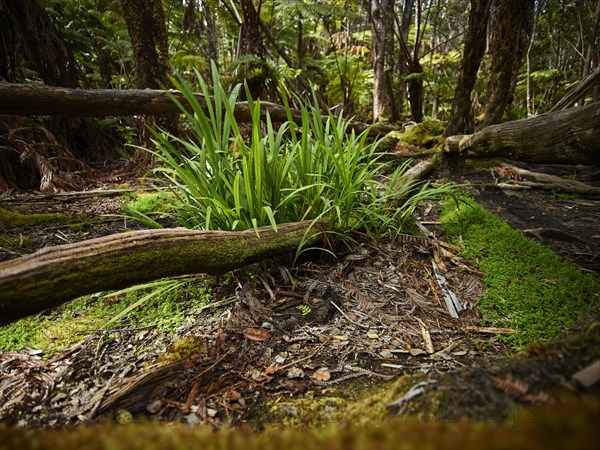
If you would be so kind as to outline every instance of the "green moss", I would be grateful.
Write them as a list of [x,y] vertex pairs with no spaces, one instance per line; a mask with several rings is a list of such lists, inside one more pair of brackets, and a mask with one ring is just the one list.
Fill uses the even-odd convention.
[[395,131],[388,134],[388,137],[397,139],[399,143],[407,145],[426,147],[431,147],[439,142],[445,126],[439,120],[429,120],[407,128],[403,133]]
[[[296,430],[268,428],[261,432],[251,432],[248,428],[234,429],[226,427],[216,431],[207,425],[191,427],[181,424],[163,424],[155,422],[128,423],[121,425],[115,421],[49,430],[18,428],[0,424],[0,432],[3,438],[0,442],[0,449],[35,448],[40,450],[62,448],[115,449],[234,449],[254,450],[285,449],[458,449],[488,449],[593,448],[600,437],[597,425],[597,418],[600,413],[600,402],[597,397],[570,399],[559,404],[548,404],[531,410],[535,415],[525,414],[525,408],[514,423],[500,422],[480,422],[467,420],[445,421],[424,421],[414,417],[399,417],[389,418],[375,425],[365,426],[354,424],[343,426],[332,424],[324,427]],[[118,419],[128,414],[120,412]]]
[[155,212],[167,212],[173,209],[172,208],[169,203],[169,194],[162,192],[154,193],[138,193],[132,201],[125,206],[126,209],[132,209],[144,214]]
[[39,242],[32,239],[26,238],[22,235],[16,236],[11,236],[8,235],[0,237],[0,247],[5,247],[11,250],[24,249],[31,249],[35,248],[39,246]]
[[580,322],[584,322],[600,315],[600,280],[596,276],[583,273],[569,263],[560,259],[549,249],[529,239],[477,204],[471,199],[463,199],[458,205],[453,201],[445,202],[442,221],[446,223],[444,228],[450,240],[464,242],[465,249],[461,255],[470,260],[485,273],[483,279],[486,289],[479,301],[479,307],[483,313],[483,325],[516,329],[517,334],[503,336],[499,338],[506,343],[518,348],[534,342],[553,338]]
[[25,229],[34,226],[54,224],[68,224],[80,220],[60,213],[40,214],[24,214],[20,212],[0,208],[0,228],[7,229],[16,228]]
[[97,330],[116,327],[109,322],[116,317],[122,316],[121,323],[127,326],[134,327],[152,326],[161,331],[172,332],[185,321],[185,311],[193,311],[209,301],[210,294],[201,279],[195,279],[185,283],[181,283],[168,291],[157,288],[164,280],[148,284],[142,289],[129,289],[118,295],[102,296],[85,296],[67,303],[45,315],[26,318],[0,328],[0,351],[7,351],[25,348],[33,348],[42,350],[45,357],[49,357],[61,351]]

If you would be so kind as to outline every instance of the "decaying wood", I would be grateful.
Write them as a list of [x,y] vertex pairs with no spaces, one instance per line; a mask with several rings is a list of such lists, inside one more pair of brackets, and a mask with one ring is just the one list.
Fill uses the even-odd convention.
[[414,166],[410,167],[399,179],[396,185],[398,188],[402,188],[408,184],[423,180],[437,167],[441,160],[441,153],[438,152],[428,159],[417,162]]
[[445,147],[448,152],[459,153],[468,157],[504,157],[525,162],[545,164],[577,164],[592,165],[600,163],[600,101],[586,106],[548,113],[526,119],[489,126],[472,135],[462,135],[452,136],[447,139]]
[[556,111],[570,107],[574,104],[593,87],[600,82],[600,65],[591,73],[572,88],[567,93],[564,97],[551,108],[550,111]]
[[237,232],[176,229],[146,230],[117,234],[66,245],[46,248],[26,256],[0,264],[0,324],[4,324],[45,310],[82,295],[125,287],[166,277],[198,273],[216,275],[266,259],[295,251],[301,243],[314,244],[322,237],[317,226],[310,227],[309,221],[279,225],[277,233],[269,227],[258,228],[259,236],[252,230]]
[[[179,113],[179,109],[170,96],[174,97],[186,106],[186,101],[178,91],[172,90],[131,89],[127,90],[101,89],[89,90],[7,83],[0,83],[0,115],[63,115],[81,117],[123,116],[138,115],[157,115]],[[288,120],[288,113],[283,106],[261,100],[261,115],[264,119],[268,113],[274,122],[283,122]],[[349,128],[357,132],[362,132],[370,128],[370,134],[375,135],[388,133],[395,128],[380,124],[371,126],[360,122],[351,122]],[[251,122],[251,113],[248,102],[237,102],[234,108],[235,118],[241,122]],[[293,121],[300,124],[302,115],[301,110],[291,109],[291,116]],[[206,102],[200,94],[196,96],[201,107],[207,110]],[[322,120],[327,120],[327,116],[323,116]]]
[[579,383],[579,384],[585,388],[588,388],[600,381],[600,360],[595,360],[594,362],[584,368],[580,370],[572,376],[572,379]]
[[[571,193],[589,195],[600,195],[600,188],[576,180],[566,179],[558,176],[526,170],[509,164],[502,164],[501,167],[517,175],[519,179],[498,183],[494,186],[507,189],[528,189],[535,188],[549,190],[555,190],[567,193]],[[523,177],[531,178],[537,181],[531,181],[520,179]]]

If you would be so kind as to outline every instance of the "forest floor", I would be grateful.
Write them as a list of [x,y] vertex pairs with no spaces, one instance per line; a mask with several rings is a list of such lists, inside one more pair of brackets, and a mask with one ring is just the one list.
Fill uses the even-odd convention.
[[[0,418],[7,423],[51,427],[113,417],[125,422],[139,416],[160,420],[219,426],[247,423],[257,430],[269,423],[311,425],[347,419],[354,402],[358,411],[377,408],[398,414],[421,414],[446,420],[466,416],[481,420],[502,420],[515,414],[515,401],[533,404],[548,402],[549,391],[570,380],[574,373],[597,360],[600,353],[600,326],[591,326],[555,342],[519,354],[497,338],[513,330],[481,328],[476,300],[482,291],[481,273],[458,255],[459,248],[446,242],[438,222],[439,204],[422,205],[417,220],[431,231],[430,239],[405,235],[377,243],[362,241],[336,259],[310,255],[293,266],[285,259],[260,263],[258,273],[245,270],[209,282],[216,308],[190,312],[175,334],[126,326],[93,332],[78,343],[47,360],[33,349],[0,353]],[[503,174],[492,169],[450,168],[438,174],[465,186],[478,202],[530,237],[536,239],[583,270],[600,273],[600,197],[568,196],[555,192],[498,189],[495,182]],[[133,225],[117,217],[97,217],[116,212],[126,200],[122,195],[68,194],[52,196],[29,196],[0,200],[0,208],[37,213],[59,213],[77,217],[78,226],[68,223],[6,229],[0,237],[0,262],[48,245],[58,245],[120,232]],[[449,289],[458,296],[462,309],[457,320],[450,317],[444,298]],[[451,399],[442,408],[430,394],[437,392]],[[440,267],[448,284],[441,285],[433,266]],[[376,399],[361,404],[366,392],[378,392]],[[95,220],[81,227],[83,216]],[[114,181],[107,181],[102,188],[114,187]]]

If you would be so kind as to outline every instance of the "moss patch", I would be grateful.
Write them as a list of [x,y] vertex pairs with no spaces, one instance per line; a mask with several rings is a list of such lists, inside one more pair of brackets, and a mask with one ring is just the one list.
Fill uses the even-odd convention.
[[429,148],[438,143],[444,130],[444,125],[439,120],[429,120],[407,128],[404,132],[393,131],[386,136],[392,139],[397,139],[398,143],[406,145],[425,147]]
[[147,284],[144,288],[130,289],[106,296],[86,296],[67,303],[47,314],[26,318],[0,328],[0,351],[8,351],[29,348],[42,350],[45,357],[51,357],[95,331],[109,327],[117,328],[121,326],[137,327],[152,326],[160,331],[171,332],[183,323],[186,317],[184,313],[199,308],[209,301],[210,293],[201,279],[186,279],[188,281],[173,285],[172,289],[160,289],[161,283],[166,284],[165,280]]
[[124,211],[127,212],[127,210],[132,209],[144,214],[155,212],[167,212],[173,209],[169,202],[169,194],[162,192],[154,193],[137,193],[136,197],[131,202],[124,206]]
[[600,280],[595,276],[583,273],[569,263],[560,259],[549,249],[529,239],[477,204],[469,197],[457,203],[450,201],[445,202],[442,221],[446,223],[444,228],[449,240],[464,243],[465,249],[462,254],[485,273],[483,280],[486,289],[478,304],[484,315],[482,325],[516,329],[519,333],[500,337],[503,342],[518,348],[537,341],[554,338],[575,325],[600,317]]
[[0,228],[5,229],[10,229],[15,228],[26,229],[30,227],[35,226],[54,224],[57,225],[74,223],[80,220],[63,214],[58,213],[40,214],[26,214],[16,211],[0,208]]

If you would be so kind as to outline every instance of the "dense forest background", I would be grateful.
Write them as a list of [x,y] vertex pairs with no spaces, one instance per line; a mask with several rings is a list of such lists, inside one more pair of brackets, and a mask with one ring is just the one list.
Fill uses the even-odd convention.
[[[436,119],[445,121],[446,136],[471,132],[491,124],[549,112],[573,85],[591,75],[598,66],[598,29],[600,22],[600,2],[592,0],[374,0],[368,1],[328,0],[0,0],[0,83],[23,83],[87,89],[157,89],[171,86],[169,76],[183,77],[194,84],[196,71],[208,78],[212,60],[228,86],[245,82],[252,97],[280,103],[282,92],[301,98],[316,95],[321,108],[364,122],[398,123]],[[117,110],[114,117],[98,119],[0,116],[0,191],[15,188],[38,188],[45,191],[78,186],[77,174],[95,168],[127,143],[143,143],[145,126],[156,122],[150,117],[120,117]],[[574,101],[581,105],[599,98],[598,86]],[[162,116],[155,120],[162,127],[176,127],[176,117]]]

